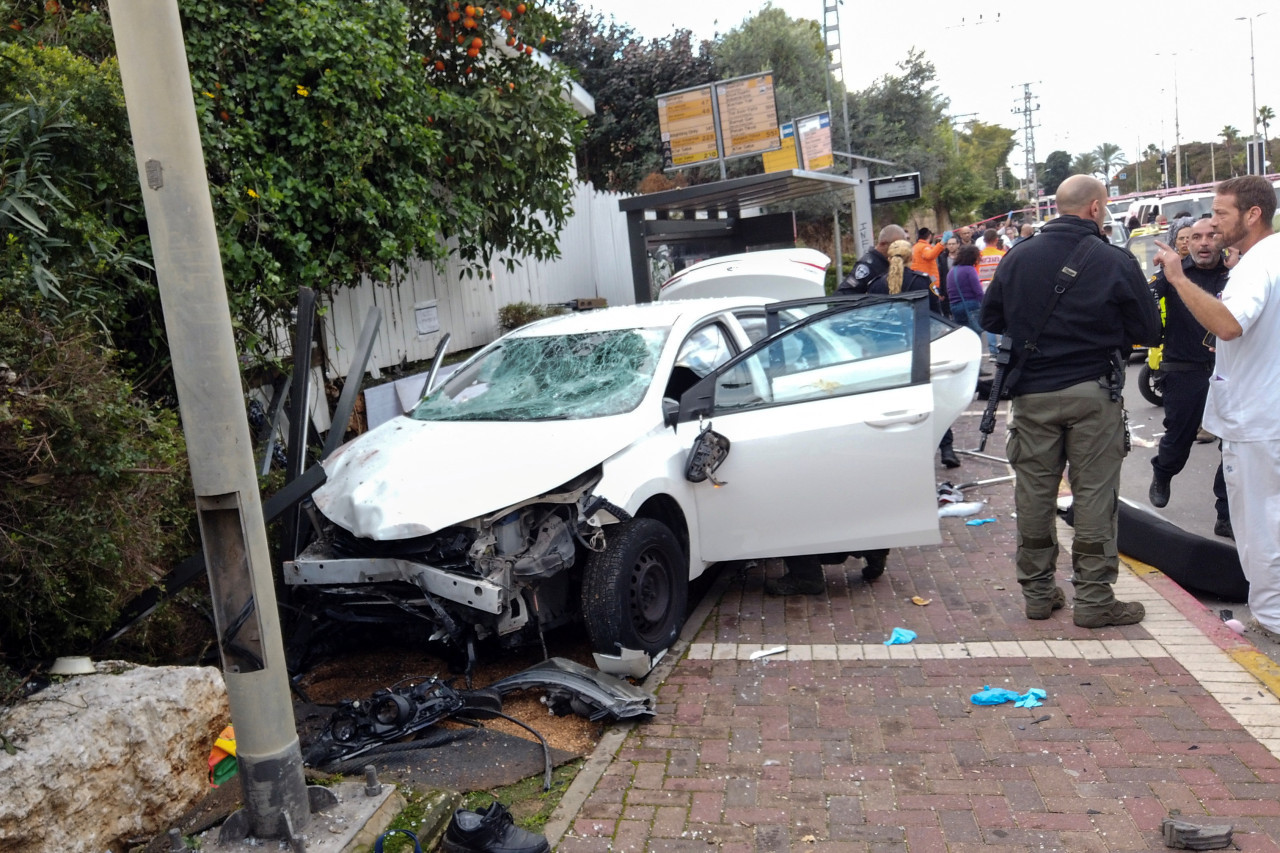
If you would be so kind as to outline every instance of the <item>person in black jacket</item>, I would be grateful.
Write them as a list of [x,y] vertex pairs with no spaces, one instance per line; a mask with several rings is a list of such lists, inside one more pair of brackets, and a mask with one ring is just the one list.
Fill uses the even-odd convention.
[[1063,470],[1068,466],[1074,511],[1072,554],[1075,625],[1091,628],[1139,623],[1146,613],[1141,603],[1116,601],[1112,587],[1119,571],[1116,538],[1120,468],[1128,446],[1121,388],[1124,374],[1123,354],[1134,344],[1155,345],[1161,336],[1159,312],[1136,259],[1130,253],[1103,240],[1100,229],[1107,217],[1105,185],[1088,175],[1072,175],[1059,186],[1056,200],[1062,216],[1045,225],[1040,234],[1013,247],[1000,263],[984,298],[980,323],[986,331],[1007,336],[1020,369],[1008,389],[1012,395],[1006,453],[1016,475],[1017,544],[1016,573],[1023,592],[1027,618],[1046,619],[1065,604],[1065,595],[1056,583],[1056,507]]
[[879,234],[877,244],[858,258],[851,272],[837,287],[836,293],[842,295],[866,293],[869,283],[878,276],[889,270],[888,248],[893,242],[906,239],[906,232],[901,226],[891,224],[883,227]]
[[[1169,501],[1171,479],[1184,468],[1197,435],[1208,394],[1210,377],[1215,363],[1212,338],[1194,317],[1161,271],[1151,283],[1156,299],[1165,299],[1166,304],[1162,355],[1160,369],[1163,376],[1164,433],[1160,440],[1157,454],[1152,457],[1153,477],[1149,490],[1149,500],[1155,507],[1165,507]],[[1226,284],[1228,271],[1210,219],[1201,218],[1190,225],[1189,255],[1181,260],[1182,271],[1196,286],[1217,298]],[[1230,536],[1232,531],[1225,491],[1218,497],[1215,533]]]

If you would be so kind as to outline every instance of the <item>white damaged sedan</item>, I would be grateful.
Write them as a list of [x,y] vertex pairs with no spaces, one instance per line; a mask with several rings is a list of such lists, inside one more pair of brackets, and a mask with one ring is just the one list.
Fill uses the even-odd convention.
[[435,636],[464,648],[478,639],[536,643],[541,631],[571,622],[583,624],[602,671],[642,675],[675,640],[685,618],[688,584],[714,562],[938,543],[933,458],[940,437],[973,398],[982,347],[973,332],[930,315],[921,294],[773,301],[751,296],[664,302],[555,317],[518,329],[479,351],[408,413],[348,443],[323,463],[328,481],[312,496],[324,523],[318,539],[285,568],[285,582],[339,598],[349,611],[407,613],[431,623]]

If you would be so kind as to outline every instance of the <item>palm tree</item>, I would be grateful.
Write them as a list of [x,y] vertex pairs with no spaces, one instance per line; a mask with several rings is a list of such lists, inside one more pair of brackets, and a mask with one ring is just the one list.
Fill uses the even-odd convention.
[[1096,175],[1100,170],[1102,165],[1096,153],[1092,152],[1084,152],[1076,156],[1071,163],[1071,173],[1077,174]]
[[1220,133],[1226,147],[1228,160],[1228,170],[1233,177],[1236,174],[1233,160],[1233,146],[1240,141],[1239,130],[1230,125],[1223,127]]
[[1116,163],[1122,149],[1117,145],[1110,143],[1102,143],[1092,152],[1098,159],[1101,167],[1104,183],[1109,183],[1111,179],[1112,166]]
[[1263,130],[1263,143],[1264,173],[1265,171],[1265,162],[1269,161],[1268,142],[1268,125],[1270,121],[1275,119],[1275,114],[1271,107],[1265,105],[1258,108],[1258,121],[1262,124]]

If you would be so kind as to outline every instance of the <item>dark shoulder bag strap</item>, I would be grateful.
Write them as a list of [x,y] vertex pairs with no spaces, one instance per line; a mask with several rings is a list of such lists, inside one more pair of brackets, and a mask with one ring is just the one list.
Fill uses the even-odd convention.
[[1002,391],[1006,387],[1012,388],[1018,379],[1027,354],[1036,350],[1038,341],[1059,299],[1074,282],[1094,251],[1102,244],[1101,240],[1087,236],[1078,243],[1056,276],[1053,292],[1033,333],[1015,353],[1013,343],[1008,335],[1003,336],[996,362],[996,371],[988,397],[988,403],[980,422],[981,437],[978,452],[983,452],[988,437],[994,430],[996,411]]

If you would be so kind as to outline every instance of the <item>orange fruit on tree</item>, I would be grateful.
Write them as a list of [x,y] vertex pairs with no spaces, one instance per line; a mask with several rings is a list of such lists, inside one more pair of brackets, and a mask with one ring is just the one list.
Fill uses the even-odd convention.
[[472,58],[478,57],[479,49],[474,47],[467,48],[467,55]]
[[474,29],[477,25],[475,20],[471,17],[467,17],[463,19],[463,24],[466,29]]
[[526,55],[530,55],[532,54],[533,50],[532,46],[525,46],[524,51]]
[[500,10],[500,15],[503,20],[510,20],[512,17],[512,12],[509,10],[504,8]]
[[436,60],[434,64],[436,70],[441,72],[445,70],[445,63],[441,60]]
[[461,17],[460,13],[455,10],[450,10],[447,15],[447,19],[451,22],[457,22]]
[[514,36],[507,38],[506,44],[509,46],[513,46],[516,44],[516,40]]
[[525,3],[522,2],[517,4],[515,10],[517,14],[525,14],[527,7]]
[[471,47],[478,49],[483,46],[483,40],[479,37],[472,38]]

